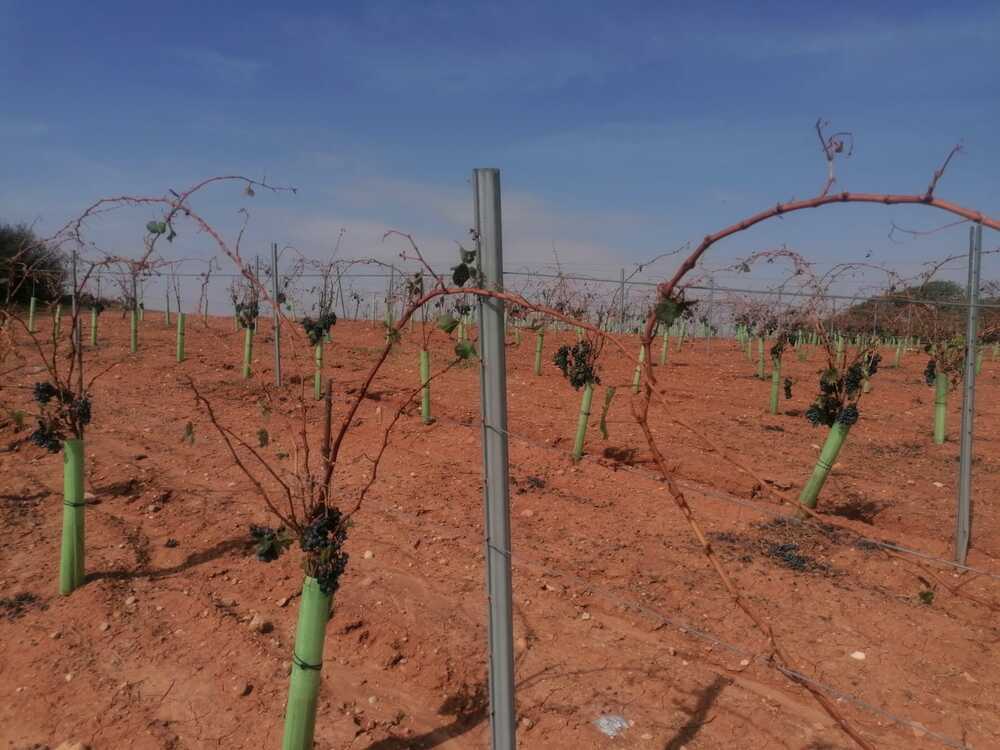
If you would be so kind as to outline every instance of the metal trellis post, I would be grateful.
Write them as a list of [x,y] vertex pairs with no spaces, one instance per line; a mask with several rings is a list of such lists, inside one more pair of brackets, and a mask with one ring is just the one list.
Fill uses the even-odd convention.
[[274,359],[275,383],[279,388],[282,384],[281,355],[280,332],[280,315],[278,269],[278,264],[277,243],[272,243],[272,303],[274,334]]
[[962,564],[966,561],[971,535],[972,497],[971,474],[973,455],[973,434],[975,403],[975,386],[978,328],[977,324],[982,243],[982,224],[970,227],[970,238],[967,297],[968,304],[966,333],[960,447],[960,468],[955,539],[955,561]]
[[[514,664],[510,546],[509,482],[504,311],[504,301],[490,298],[479,298],[481,352],[482,436],[484,472],[485,527],[485,553],[488,589],[490,662],[489,666],[491,750],[513,750],[516,746],[516,717],[514,701]],[[479,245],[477,256],[484,288],[498,290],[503,288],[500,176],[498,169],[474,169],[473,186],[476,234]]]

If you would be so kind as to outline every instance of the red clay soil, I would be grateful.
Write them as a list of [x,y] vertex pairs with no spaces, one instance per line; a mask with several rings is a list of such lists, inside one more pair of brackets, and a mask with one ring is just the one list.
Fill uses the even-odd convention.
[[[229,320],[188,321],[188,361],[175,364],[173,331],[148,312],[136,356],[127,354],[127,322],[110,310],[101,317],[101,346],[86,353],[90,374],[119,363],[94,384],[94,421],[87,434],[87,584],[66,598],[57,595],[62,460],[34,446],[8,421],[0,433],[0,737],[5,748],[43,748],[74,740],[94,748],[278,748],[302,570],[297,549],[271,564],[258,563],[247,541],[250,523],[271,523],[261,501],[229,456],[183,379],[193,377],[225,423],[255,445],[260,428],[270,432],[264,456],[286,470],[300,456],[281,416],[311,384],[311,353],[284,366],[292,385],[272,389],[270,323],[262,323],[250,382],[240,379],[241,338]],[[602,364],[602,382],[619,385],[605,441],[596,428],[604,389],[596,391],[585,460],[575,466],[568,458],[580,399],[550,362],[555,347],[573,335],[549,333],[541,378],[532,375],[533,337],[508,348],[518,733],[522,748],[853,748],[806,691],[768,665],[765,639],[733,605],[655,473],[628,404],[633,361],[608,349]],[[883,540],[949,559],[953,535],[959,396],[950,399],[948,444],[931,443],[933,391],[922,382],[923,356],[910,352],[899,369],[880,370],[819,503],[831,526],[802,525],[745,475],[654,406],[650,422],[698,517],[731,575],[808,677],[833,690],[839,711],[878,748],[1000,747],[998,644],[998,516],[993,500],[1000,485],[1000,362],[985,361],[980,385],[976,439],[974,544],[968,564],[994,574],[971,573],[907,556],[891,556],[866,539]],[[394,429],[374,487],[349,532],[350,561],[328,630],[315,746],[319,749],[488,748],[478,367],[466,363],[433,381],[434,424],[426,427],[412,404]],[[805,363],[784,357],[795,389],[777,417],[766,414],[768,389],[732,341],[690,342],[656,373],[671,391],[672,410],[794,498],[810,472],[825,434],[800,416],[814,395],[820,355]],[[418,384],[419,326],[393,352],[356,418],[335,476],[341,505],[351,505],[368,476],[385,426]],[[365,323],[339,323],[326,352],[339,417],[379,351],[383,333]],[[37,355],[26,345],[14,386],[45,379]],[[434,371],[450,362],[453,343],[436,330],[431,345]],[[628,727],[612,739],[594,721],[607,714],[623,716]],[[29,408],[28,393],[4,384],[5,406]],[[318,432],[319,406],[309,400],[310,431]],[[183,439],[188,421],[195,428],[193,445]]]

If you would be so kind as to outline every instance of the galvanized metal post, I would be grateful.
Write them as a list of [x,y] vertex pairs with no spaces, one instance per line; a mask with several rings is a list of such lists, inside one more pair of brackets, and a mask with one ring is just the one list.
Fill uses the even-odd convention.
[[971,534],[972,500],[971,474],[973,455],[973,437],[978,327],[977,323],[982,244],[982,224],[970,227],[970,240],[967,295],[968,300],[960,444],[960,468],[955,540],[955,560],[963,565],[966,561]]
[[[490,662],[489,670],[491,739],[491,750],[513,750],[516,746],[516,718],[514,700],[514,664],[510,546],[510,529],[504,305],[501,300],[480,297],[479,302],[481,358],[482,430],[485,513],[485,553],[488,589]],[[500,175],[498,169],[474,169],[473,184],[476,235],[478,239],[478,261],[484,287],[495,290],[503,289]]]
[[278,264],[277,243],[272,243],[272,303],[274,334],[274,361],[275,383],[279,388],[282,384],[281,355],[280,332],[280,308],[279,297]]
[[625,333],[626,327],[626,297],[625,274],[625,269],[621,268],[620,295],[621,298],[620,303],[619,330],[620,333]]

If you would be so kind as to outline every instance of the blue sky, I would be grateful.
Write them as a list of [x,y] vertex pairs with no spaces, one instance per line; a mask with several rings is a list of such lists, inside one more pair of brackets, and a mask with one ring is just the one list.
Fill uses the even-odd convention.
[[[717,229],[778,200],[816,194],[825,170],[812,125],[819,116],[856,135],[855,156],[837,167],[843,190],[919,192],[953,143],[965,143],[938,194],[995,215],[1000,213],[1000,116],[1000,7],[993,3],[593,3],[241,3],[0,2],[0,218],[55,229],[96,197],[114,194],[161,194],[214,174],[237,172],[299,187],[298,196],[260,194],[249,204],[233,190],[217,191],[197,203],[209,219],[231,234],[238,225],[237,207],[253,210],[247,248],[287,242],[318,258],[330,251],[342,226],[346,231],[342,255],[393,255],[379,240],[386,227],[412,231],[435,260],[449,261],[472,218],[468,174],[475,166],[497,166],[503,173],[507,267],[550,265],[553,245],[566,269],[605,274]],[[907,271],[919,261],[964,249],[964,227],[897,244],[886,238],[891,221],[926,229],[949,221],[946,215],[919,209],[838,206],[784,219],[723,244],[707,260],[715,267],[760,248],[787,243],[818,264],[872,257]],[[95,238],[120,252],[141,241],[144,212],[97,222]],[[210,246],[187,232],[175,248],[179,256],[205,255]],[[671,271],[670,260],[652,273]]]

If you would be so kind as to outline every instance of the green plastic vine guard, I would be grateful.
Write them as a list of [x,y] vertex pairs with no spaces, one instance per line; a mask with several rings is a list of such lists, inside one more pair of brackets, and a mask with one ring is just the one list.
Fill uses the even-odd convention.
[[544,331],[539,331],[536,335],[535,357],[533,371],[536,376],[540,376],[542,373],[542,354],[544,339]]
[[137,352],[138,344],[138,311],[133,307],[130,312],[130,352],[134,354]]
[[90,342],[92,346],[97,346],[98,340],[98,313],[96,307],[91,307],[90,334]]
[[332,599],[330,595],[324,594],[315,578],[306,577],[303,583],[286,709],[282,750],[313,750],[314,733],[322,666],[326,625],[330,618]]
[[662,337],[662,343],[660,355],[660,361],[659,363],[661,366],[667,363],[669,355],[669,330],[664,330]]
[[642,371],[642,366],[645,361],[646,346],[643,343],[640,348],[637,365],[636,365],[633,377],[632,390],[634,394],[639,394]]
[[323,343],[322,341],[315,346],[314,394],[315,400],[321,400],[323,396],[323,360],[324,356],[323,351]]
[[63,442],[64,478],[64,493],[63,524],[60,559],[59,588],[60,594],[67,595],[83,584],[84,578],[85,537],[84,494],[84,441],[80,439],[70,439]]
[[900,366],[903,350],[903,345],[902,340],[899,340],[896,346],[893,364],[893,368],[897,370]]
[[61,330],[61,304],[56,304],[54,309],[53,328],[53,339],[58,340]]
[[590,415],[593,395],[593,384],[589,382],[584,385],[580,408],[572,455],[573,461],[577,462],[582,458],[588,421]]
[[422,420],[424,424],[430,424],[433,420],[431,413],[430,384],[430,353],[426,350],[420,350],[419,363],[421,383],[421,410]]
[[244,329],[244,345],[243,350],[242,373],[243,380],[251,378],[251,362],[252,356],[254,331],[253,326],[249,326]]
[[837,458],[850,429],[849,425],[838,421],[831,427],[811,476],[801,493],[799,500],[801,504],[809,508],[815,508],[819,494],[825,482],[832,467],[836,462]]
[[177,312],[176,335],[176,361],[179,363],[185,361],[185,326],[186,316],[184,312]]
[[764,335],[758,338],[758,357],[756,377],[761,380],[765,380],[765,353],[766,343]]
[[938,371],[935,377],[935,401],[934,424],[934,443],[939,445],[944,443],[946,439],[946,428],[947,406],[949,387],[948,377],[945,373]]
[[778,412],[779,398],[779,392],[781,381],[781,358],[777,356],[772,356],[772,366],[769,405],[769,413],[775,416]]
[[32,296],[29,301],[28,331],[30,333],[36,333],[35,324],[37,304],[37,297]]

